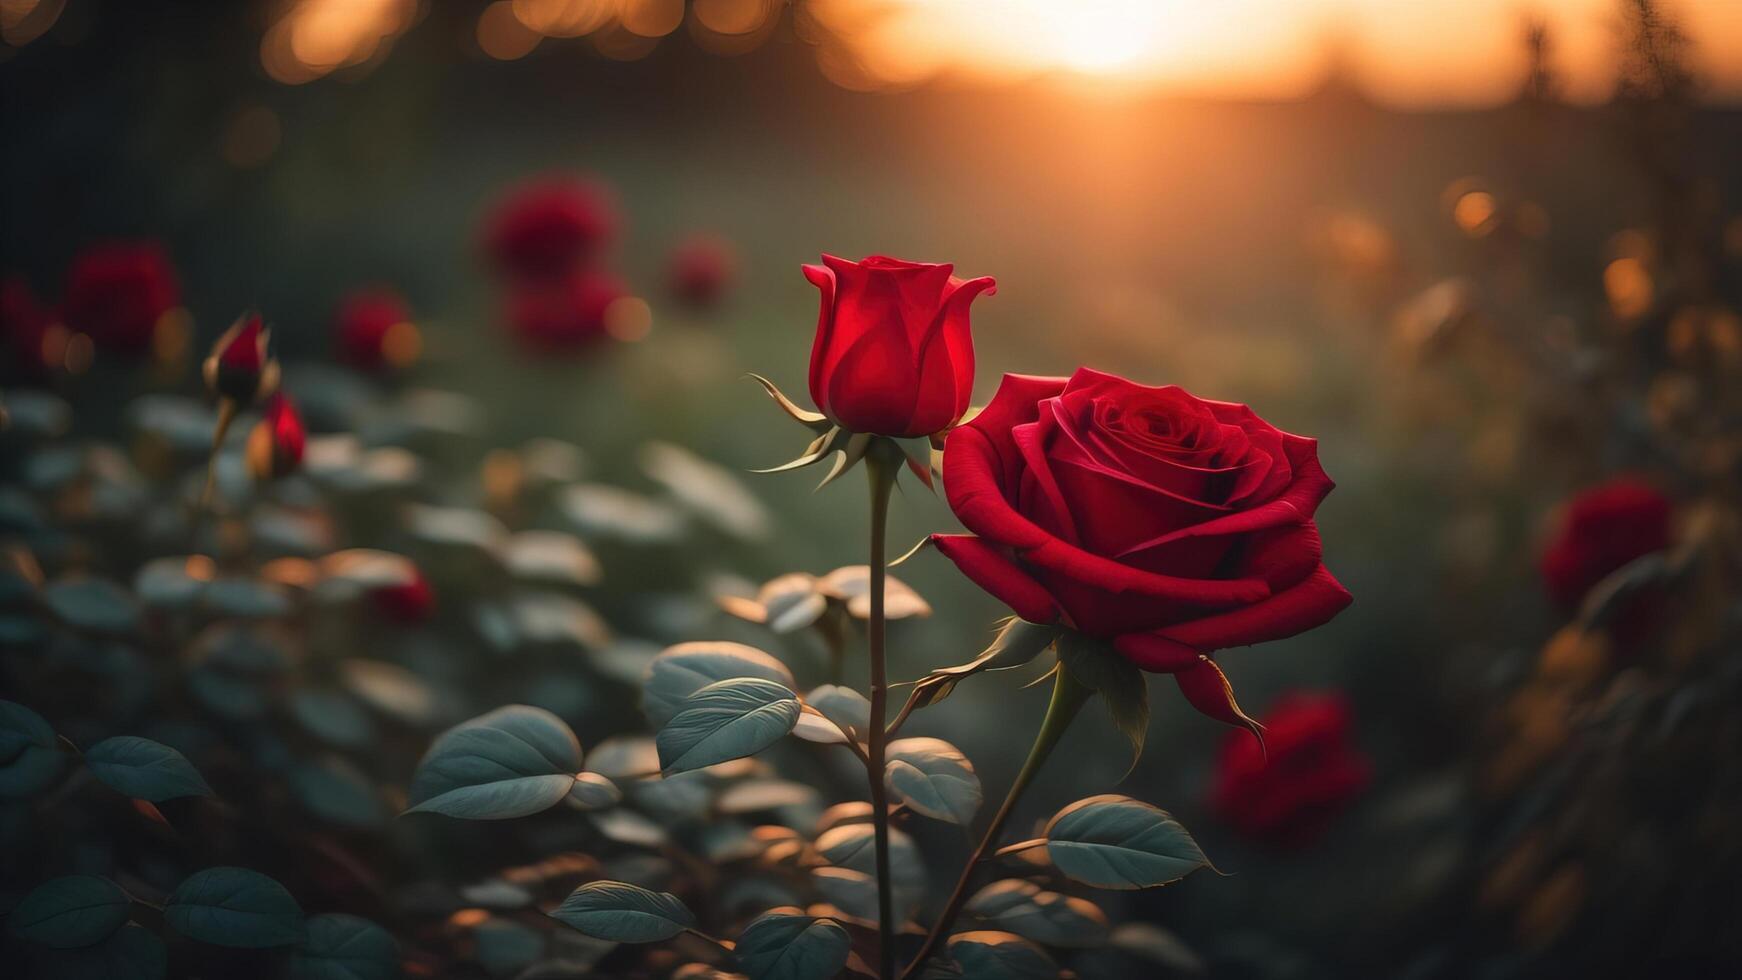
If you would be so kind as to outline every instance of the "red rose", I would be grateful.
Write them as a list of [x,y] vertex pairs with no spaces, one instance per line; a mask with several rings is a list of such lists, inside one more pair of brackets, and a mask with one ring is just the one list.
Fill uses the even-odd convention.
[[261,420],[250,433],[245,456],[250,473],[258,480],[276,479],[295,471],[302,459],[306,440],[306,432],[300,415],[291,399],[281,392],[273,395],[267,404]]
[[259,313],[246,313],[218,339],[202,367],[207,387],[215,394],[245,405],[272,393],[277,387],[279,370],[277,363],[269,357],[270,333]]
[[165,250],[157,243],[118,243],[93,247],[76,256],[69,269],[64,302],[64,317],[69,329],[89,335],[98,350],[126,356],[141,356],[151,351],[161,317],[180,305],[179,287]]
[[387,288],[373,288],[354,292],[343,298],[335,314],[334,324],[339,360],[363,371],[380,372],[405,367],[415,360],[421,350],[421,338],[404,301],[395,291]]
[[736,257],[729,243],[714,236],[696,234],[674,248],[668,261],[668,278],[670,291],[683,304],[697,308],[705,308],[717,304],[730,285],[735,271]]
[[1313,512],[1334,485],[1318,462],[1315,440],[1281,432],[1243,405],[1199,399],[1177,387],[1150,387],[1084,368],[1069,379],[1007,375],[987,409],[949,435],[942,462],[947,500],[972,535],[935,535],[932,540],[969,577],[1032,623],[1057,623],[1104,640],[1143,670],[1172,673],[1186,696],[1199,710],[1225,721],[1247,723],[1209,652],[1286,637],[1328,622],[1352,600],[1324,566]]
[[[1657,489],[1636,479],[1623,477],[1583,491],[1566,504],[1540,561],[1540,571],[1546,590],[1554,602],[1564,610],[1574,610],[1601,580],[1636,559],[1670,546],[1672,537],[1672,502]],[[1620,651],[1630,651],[1649,634],[1660,613],[1666,593],[1660,588],[1647,588],[1623,600],[1609,620],[1609,629]]]
[[609,338],[607,313],[613,303],[628,294],[625,286],[612,275],[584,271],[552,284],[521,286],[508,299],[507,324],[521,342],[536,353],[573,353]]
[[485,247],[495,265],[504,271],[521,277],[544,278],[563,275],[595,255],[618,226],[610,193],[600,184],[569,178],[552,178],[522,185],[498,205],[486,224]]
[[393,622],[406,625],[413,625],[424,622],[433,615],[435,608],[435,599],[432,587],[419,569],[412,568],[411,578],[403,582],[378,586],[369,593],[371,600],[378,612],[385,618]]
[[1343,695],[1296,692],[1279,698],[1262,720],[1266,736],[1265,747],[1241,735],[1231,735],[1223,744],[1209,793],[1209,803],[1220,819],[1244,835],[1274,846],[1302,846],[1318,838],[1334,818],[1369,784],[1370,762],[1351,742],[1351,711]]
[[35,381],[42,380],[50,374],[51,358],[44,345],[54,325],[53,314],[41,303],[23,276],[7,275],[0,283],[0,353],[5,359],[0,377],[6,380]]
[[857,263],[824,254],[822,266],[804,265],[805,276],[821,291],[821,305],[809,372],[810,391],[818,410],[849,431],[899,437],[922,436],[942,432],[965,414],[971,393],[974,364],[968,306],[979,293],[995,291],[995,282],[990,276],[965,281],[952,277],[952,265],[908,262],[876,255]]
[[1583,491],[1566,504],[1549,543],[1541,557],[1540,570],[1546,588],[1553,600],[1564,608],[1575,608],[1594,585],[1610,574],[1637,558],[1670,546],[1672,502],[1657,489],[1636,479],[1620,478]]

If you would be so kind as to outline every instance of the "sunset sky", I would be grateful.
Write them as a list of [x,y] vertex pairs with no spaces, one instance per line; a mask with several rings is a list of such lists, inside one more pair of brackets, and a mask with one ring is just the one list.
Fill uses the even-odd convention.
[[[1613,83],[1619,3],[1613,0],[1189,0],[814,0],[812,10],[818,20],[857,40],[854,49],[868,72],[885,83],[902,84],[948,75],[991,80],[1053,74],[1109,91],[1163,88],[1212,95],[1286,97],[1308,91],[1323,75],[1329,51],[1338,49],[1376,99],[1404,105],[1484,104],[1502,100],[1516,92],[1523,67],[1522,27],[1529,17],[1545,21],[1552,31],[1552,57],[1567,97],[1588,102],[1606,97]],[[1742,99],[1742,0],[1668,0],[1662,5],[1694,40],[1693,55],[1714,97]]]

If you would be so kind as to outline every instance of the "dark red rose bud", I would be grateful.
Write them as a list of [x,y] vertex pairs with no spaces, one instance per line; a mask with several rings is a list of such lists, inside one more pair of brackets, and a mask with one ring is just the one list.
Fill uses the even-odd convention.
[[963,416],[968,406],[975,374],[968,308],[976,295],[996,289],[990,276],[965,281],[952,276],[952,265],[909,262],[876,255],[857,263],[824,254],[822,266],[803,266],[805,275],[821,292],[821,305],[809,372],[811,396],[819,410],[848,431],[902,437],[930,435],[946,430]]
[[[0,381],[31,382],[45,380],[60,361],[65,329],[57,325],[53,313],[39,302],[37,296],[22,276],[10,275],[0,281],[0,359]],[[62,344],[53,342],[57,331],[61,336]]]
[[668,262],[668,276],[670,292],[680,303],[695,308],[707,308],[718,304],[732,284],[736,268],[736,254],[730,244],[721,238],[709,235],[695,235],[680,243],[672,252]]
[[99,351],[133,359],[151,353],[163,319],[180,305],[180,290],[166,252],[156,243],[117,243],[92,247],[75,257],[69,269],[62,315],[69,329],[90,336]]
[[270,331],[259,314],[249,312],[240,318],[217,340],[203,366],[203,375],[208,389],[216,395],[233,401],[240,405],[246,405],[275,392],[279,378],[279,369],[276,361],[269,356]]
[[1234,732],[1224,741],[1208,794],[1211,807],[1222,821],[1245,836],[1274,847],[1298,847],[1314,842],[1369,784],[1371,768],[1368,760],[1351,741],[1351,709],[1343,695],[1296,692],[1280,697],[1261,721],[1265,730],[1267,754],[1255,740]]
[[[1671,546],[1673,503],[1653,486],[1635,478],[1621,477],[1581,492],[1564,505],[1539,564],[1544,587],[1553,601],[1566,612],[1574,611],[1597,583],[1634,560]],[[1649,631],[1664,597],[1660,590],[1646,590],[1627,600],[1611,621],[1611,631],[1622,650],[1631,647]]]
[[597,345],[611,336],[609,314],[613,304],[629,296],[626,287],[612,275],[596,272],[581,272],[554,283],[536,285],[526,284],[516,288],[507,301],[507,323],[514,336],[530,351],[536,353],[575,353]]
[[560,177],[530,182],[512,191],[489,216],[484,235],[485,248],[494,266],[505,272],[518,277],[546,278],[564,275],[597,255],[615,231],[618,220],[610,192],[602,185],[584,180]]
[[376,587],[369,594],[370,600],[381,615],[392,622],[404,625],[414,625],[427,621],[434,614],[435,598],[431,586],[420,570],[414,568],[410,579],[404,582]]
[[1056,623],[1106,641],[1142,670],[1173,674],[1186,700],[1213,718],[1253,728],[1211,654],[1218,650],[1289,637],[1328,622],[1352,600],[1325,566],[1314,513],[1334,485],[1319,463],[1315,440],[1280,431],[1244,405],[1200,399],[1177,387],[1150,387],[1084,368],[1069,379],[1007,375],[989,405],[972,420],[951,430],[944,447],[943,475],[948,503],[972,535],[934,535],[931,541],[971,579],[1031,623]]
[[352,293],[342,300],[335,315],[335,331],[339,360],[364,371],[379,373],[403,369],[415,361],[421,352],[422,338],[403,299],[391,289],[373,288]]
[[250,472],[256,480],[262,481],[280,478],[296,471],[302,459],[306,440],[306,430],[293,401],[282,391],[268,399],[262,418],[250,432],[246,447],[245,457]]

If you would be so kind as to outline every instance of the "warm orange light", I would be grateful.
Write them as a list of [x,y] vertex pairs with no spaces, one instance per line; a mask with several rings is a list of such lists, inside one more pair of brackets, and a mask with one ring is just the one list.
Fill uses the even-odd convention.
[[515,15],[513,3],[508,0],[498,0],[485,8],[479,18],[476,35],[480,48],[488,55],[499,60],[512,60],[520,58],[531,52],[544,36],[527,26]]
[[1453,207],[1453,218],[1461,230],[1471,237],[1480,237],[1492,231],[1497,210],[1496,201],[1492,194],[1485,191],[1471,191],[1460,195]]
[[404,321],[392,325],[382,337],[381,344],[382,356],[389,366],[395,369],[401,369],[415,362],[421,353],[423,344],[420,331],[414,324]]
[[1616,315],[1624,319],[1636,318],[1650,309],[1654,293],[1653,281],[1649,271],[1640,259],[1629,256],[1613,260],[1604,271],[1604,287],[1611,306]]
[[615,300],[606,308],[604,319],[607,331],[616,339],[630,342],[642,340],[650,331],[652,326],[652,313],[650,305],[643,299],[633,296],[626,296]]
[[261,65],[276,80],[293,85],[313,80],[341,68],[361,65],[374,59],[400,34],[410,27],[419,7],[414,0],[296,0],[268,30],[261,43]]
[[[1517,95],[1527,70],[1518,35],[1518,4],[1459,0],[1090,0],[810,0],[798,9],[835,41],[818,54],[825,72],[852,80],[862,74],[872,85],[902,85],[944,74],[996,82],[1045,75],[1070,77],[1099,91],[1161,87],[1243,97],[1297,97],[1314,90],[1332,60],[1341,62],[1363,86],[1384,101],[1410,104],[1499,103]],[[1566,97],[1590,103],[1613,93],[1616,0],[1558,0],[1546,25],[1554,37],[1555,71]],[[1742,91],[1742,3],[1680,2],[1672,9],[1681,27],[1699,42],[1701,69],[1724,92]],[[1326,37],[1333,36],[1343,58],[1330,59]]]

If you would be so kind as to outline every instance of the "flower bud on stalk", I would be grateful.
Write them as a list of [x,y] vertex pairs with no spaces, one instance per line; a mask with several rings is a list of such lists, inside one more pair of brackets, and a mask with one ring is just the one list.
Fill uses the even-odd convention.
[[284,392],[277,392],[269,399],[262,418],[251,431],[247,442],[245,456],[249,472],[258,481],[276,479],[288,475],[297,469],[302,459],[306,438],[305,427],[293,401]]
[[259,314],[250,312],[238,319],[218,340],[203,365],[202,372],[208,390],[219,399],[219,416],[215,427],[206,483],[201,499],[201,510],[209,504],[215,485],[215,465],[218,452],[233,420],[241,408],[273,393],[278,388],[280,372],[277,361],[269,356],[270,331]]

